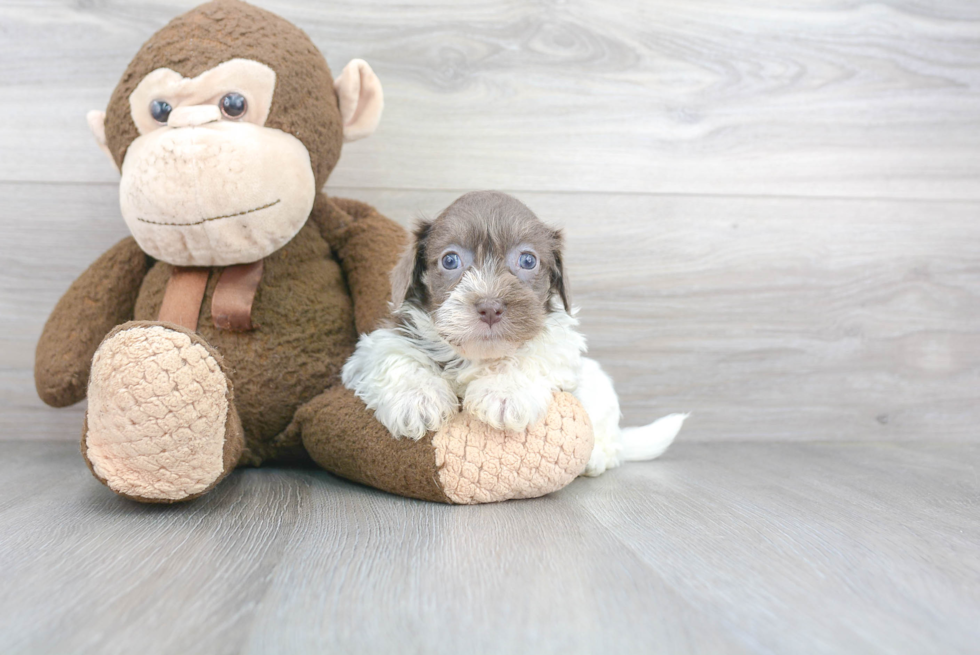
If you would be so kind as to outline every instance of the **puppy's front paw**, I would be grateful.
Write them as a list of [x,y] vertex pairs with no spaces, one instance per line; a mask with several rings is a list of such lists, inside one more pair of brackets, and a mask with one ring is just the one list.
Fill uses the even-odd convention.
[[552,389],[529,384],[521,388],[507,387],[483,380],[472,383],[467,389],[463,404],[464,410],[492,427],[520,432],[541,419],[545,414],[552,399]]
[[404,390],[389,394],[377,405],[375,416],[396,438],[406,437],[416,440],[420,439],[429,431],[437,430],[458,413],[458,398],[447,382],[441,378],[431,377],[408,384]]

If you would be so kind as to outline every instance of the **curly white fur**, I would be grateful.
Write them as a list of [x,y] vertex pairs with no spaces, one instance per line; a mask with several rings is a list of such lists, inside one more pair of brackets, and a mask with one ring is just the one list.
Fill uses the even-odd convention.
[[595,445],[584,475],[595,476],[628,460],[651,459],[662,453],[673,440],[687,415],[675,414],[642,428],[619,429],[620,409],[613,383],[596,361],[582,356],[587,350],[585,337],[577,331],[578,319],[558,307],[549,312],[541,333],[505,356],[483,359],[465,357],[438,333],[429,314],[407,303],[398,310],[399,326],[379,329],[360,338],[355,352],[343,368],[343,384],[361,398],[395,437],[421,438],[428,430],[437,430],[462,408],[495,428],[521,431],[543,418],[555,391],[569,391],[579,399],[593,423]]

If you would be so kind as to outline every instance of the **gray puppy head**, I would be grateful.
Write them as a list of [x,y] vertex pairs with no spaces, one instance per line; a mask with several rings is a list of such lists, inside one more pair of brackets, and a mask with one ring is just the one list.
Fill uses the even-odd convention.
[[504,356],[541,332],[547,312],[570,309],[562,262],[562,233],[545,225],[523,203],[504,193],[493,191],[465,193],[433,220],[420,222],[415,230],[413,241],[392,273],[392,300],[396,309],[416,308],[427,312],[440,336],[462,355],[469,358],[490,358]]

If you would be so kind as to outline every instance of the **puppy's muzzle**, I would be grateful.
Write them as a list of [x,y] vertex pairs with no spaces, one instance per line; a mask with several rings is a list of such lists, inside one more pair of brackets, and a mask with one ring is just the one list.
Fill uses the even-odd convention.
[[506,309],[505,303],[498,299],[485,299],[478,302],[474,307],[479,316],[481,321],[491,327],[502,319]]

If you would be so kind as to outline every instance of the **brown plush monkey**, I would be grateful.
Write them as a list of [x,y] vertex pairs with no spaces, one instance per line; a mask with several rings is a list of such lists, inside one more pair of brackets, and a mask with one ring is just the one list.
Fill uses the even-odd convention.
[[211,489],[236,466],[312,459],[338,475],[398,494],[442,502],[483,502],[541,495],[564,486],[583,470],[592,446],[591,426],[580,405],[567,394],[557,395],[546,421],[522,435],[498,433],[466,416],[417,442],[393,439],[339,380],[339,371],[361,333],[369,331],[388,313],[389,275],[407,239],[404,230],[365,204],[319,193],[338,160],[342,142],[370,135],[381,116],[382,86],[366,63],[354,59],[334,82],[322,55],[304,33],[281,18],[236,0],[216,0],[180,16],[152,37],[135,56],[112,96],[106,113],[91,112],[88,121],[97,139],[121,173],[120,206],[132,235],[109,250],[73,283],[50,316],[36,350],[35,379],[42,400],[58,408],[89,398],[81,449],[94,475],[118,494],[144,502],[175,502],[197,497]]

